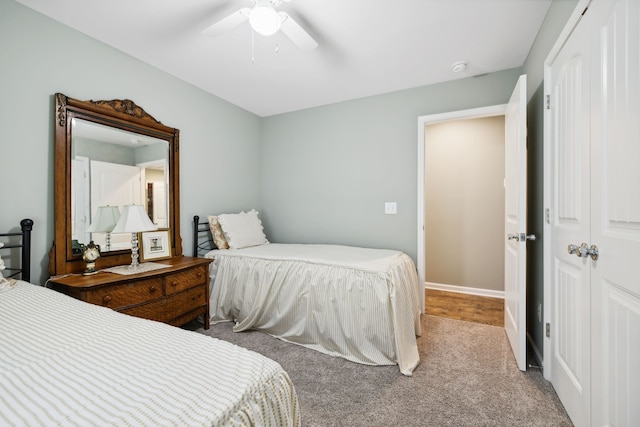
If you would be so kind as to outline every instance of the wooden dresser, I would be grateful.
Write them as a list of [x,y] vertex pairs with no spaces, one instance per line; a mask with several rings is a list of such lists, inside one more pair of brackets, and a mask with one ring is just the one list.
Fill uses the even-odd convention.
[[204,316],[204,328],[209,330],[209,265],[212,259],[185,257],[176,257],[158,262],[169,265],[169,267],[130,275],[124,275],[101,271],[93,275],[72,275],[52,277],[49,282],[51,288],[86,302],[111,308],[119,312],[139,317],[163,322],[176,326],[185,324],[200,315]]

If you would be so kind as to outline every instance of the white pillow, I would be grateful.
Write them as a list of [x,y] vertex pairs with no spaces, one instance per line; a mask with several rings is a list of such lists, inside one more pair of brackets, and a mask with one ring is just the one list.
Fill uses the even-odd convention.
[[[2,277],[3,278],[2,270],[6,269],[5,268],[5,264],[2,258],[0,253],[0,281]],[[0,242],[0,248],[4,247],[4,243],[2,242]]]
[[[11,289],[11,282],[4,278],[2,272],[5,268],[5,264],[0,255],[0,292]],[[4,246],[4,243],[0,242],[0,248]]]
[[238,249],[248,247],[261,245],[269,243],[264,233],[262,224],[258,216],[258,212],[252,209],[251,211],[245,213],[244,211],[238,214],[226,214],[218,215],[218,220],[226,239],[231,249]]

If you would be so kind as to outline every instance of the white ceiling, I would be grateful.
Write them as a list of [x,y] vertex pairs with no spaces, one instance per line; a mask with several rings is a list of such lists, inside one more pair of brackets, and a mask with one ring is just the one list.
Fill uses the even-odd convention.
[[[251,0],[15,0],[25,5],[177,77],[260,116],[266,116],[522,66],[553,0],[291,0],[278,7],[295,19],[320,45],[311,51],[300,50],[280,33],[270,37],[255,35],[252,63],[251,29],[247,22],[217,37],[205,37],[200,31],[241,8],[253,6]],[[454,74],[450,67],[456,61],[466,61],[470,64],[466,71]],[[280,52],[274,52],[277,41]]]

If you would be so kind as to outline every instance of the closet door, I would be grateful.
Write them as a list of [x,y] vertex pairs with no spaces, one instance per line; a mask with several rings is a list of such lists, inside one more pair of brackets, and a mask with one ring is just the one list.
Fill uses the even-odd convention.
[[590,240],[590,146],[589,91],[590,63],[592,46],[586,21],[588,14],[577,27],[552,65],[551,115],[552,119],[552,173],[551,246],[553,255],[551,260],[552,280],[552,327],[550,332],[552,344],[552,364],[551,381],[567,412],[576,426],[589,425],[591,380],[590,375],[590,267],[586,258],[576,256],[575,248]]
[[636,0],[593,0],[551,67],[553,194],[551,234],[552,244],[552,289],[553,311],[551,380],[575,426],[602,425],[621,426],[636,425],[640,417],[640,365],[637,358],[640,353],[640,193],[640,3]]
[[640,2],[636,0],[598,0],[589,12],[600,17],[593,85],[591,89],[593,134],[591,141],[591,172],[592,198],[591,245],[596,245],[599,251],[598,261],[587,260],[591,268],[592,318],[593,397],[592,425],[628,426],[640,423],[640,187]]

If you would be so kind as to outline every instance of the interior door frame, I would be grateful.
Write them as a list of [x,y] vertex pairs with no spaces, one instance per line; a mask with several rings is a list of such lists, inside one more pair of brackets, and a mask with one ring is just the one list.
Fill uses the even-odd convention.
[[[507,104],[500,104],[491,106],[442,113],[422,116],[418,116],[418,141],[417,148],[418,156],[417,160],[418,164],[417,191],[417,261],[418,278],[424,291],[426,286],[425,277],[425,197],[425,152],[426,136],[425,129],[427,125],[451,121],[473,119],[491,117],[505,115]],[[425,299],[422,297],[422,311],[424,312]]]
[[[552,229],[549,218],[546,213],[553,209],[552,190],[552,158],[551,154],[552,146],[552,110],[545,105],[543,120],[543,203],[545,211],[545,220],[543,224],[543,287],[544,321],[545,329],[554,324],[552,290],[551,285],[553,272],[552,267],[553,258],[552,247]],[[585,9],[592,0],[579,0],[575,8],[546,58],[544,62],[544,90],[545,104],[551,95],[552,79],[551,66],[581,18]],[[543,341],[543,376],[547,381],[551,381],[551,375],[553,368],[552,356],[553,352],[553,342],[549,333],[545,333]]]

